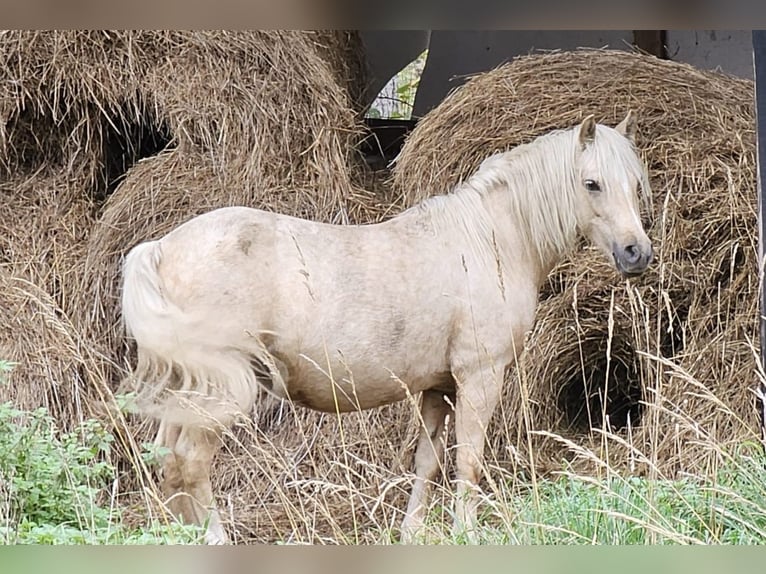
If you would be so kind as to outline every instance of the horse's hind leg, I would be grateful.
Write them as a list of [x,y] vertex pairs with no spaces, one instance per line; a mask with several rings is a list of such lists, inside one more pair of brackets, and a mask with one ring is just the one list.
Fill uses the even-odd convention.
[[401,527],[402,541],[407,542],[412,542],[416,534],[423,524],[429,490],[429,483],[435,479],[441,467],[445,446],[444,428],[446,418],[452,406],[447,402],[445,393],[427,390],[423,392],[421,407],[422,425],[418,443],[415,454],[415,470],[416,478],[413,485],[405,517]]
[[207,523],[205,539],[209,544],[223,544],[227,542],[227,537],[214,502],[210,476],[213,457],[220,447],[221,441],[219,433],[201,426],[188,424],[183,426],[167,423],[163,420],[157,442],[171,450],[164,459],[162,487],[168,506],[175,516],[185,522],[200,525]]

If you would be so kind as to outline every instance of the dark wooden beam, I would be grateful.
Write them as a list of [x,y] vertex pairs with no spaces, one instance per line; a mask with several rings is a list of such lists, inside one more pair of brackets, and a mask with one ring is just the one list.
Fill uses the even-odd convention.
[[[754,70],[755,83],[757,171],[758,216],[759,250],[759,264],[758,268],[760,292],[760,361],[759,370],[762,375],[765,371],[763,367],[766,356],[766,292],[763,288],[763,274],[766,251],[766,218],[764,198],[764,192],[766,188],[766,30],[754,30],[752,34]],[[766,387],[762,379],[757,393],[760,400],[762,438],[766,445]]]
[[639,49],[647,53],[663,59],[667,59],[667,53],[666,34],[665,30],[634,30],[633,35],[634,39],[633,44]]

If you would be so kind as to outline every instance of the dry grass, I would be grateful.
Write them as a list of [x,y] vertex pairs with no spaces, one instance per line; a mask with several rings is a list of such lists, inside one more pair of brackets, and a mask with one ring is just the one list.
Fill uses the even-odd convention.
[[365,111],[363,103],[369,86],[367,62],[365,48],[359,31],[351,30],[320,30],[307,32],[314,38],[317,51],[329,65],[338,84],[347,90],[350,101],[355,112],[361,115]]
[[[716,449],[752,437],[757,305],[754,148],[752,83],[632,54],[593,51],[530,56],[473,79],[422,120],[403,150],[390,185],[382,185],[358,164],[353,146],[359,139],[356,37],[344,32],[13,32],[0,33],[0,68],[8,80],[0,89],[0,198],[0,357],[20,363],[0,394],[26,407],[45,405],[65,424],[100,411],[132,357],[119,327],[118,289],[120,257],[137,242],[162,235],[190,217],[221,205],[244,204],[335,223],[375,221],[390,216],[425,196],[448,191],[488,154],[578,121],[588,112],[613,125],[631,108],[640,113],[640,147],[649,164],[654,188],[653,228],[658,262],[648,275],[629,284],[619,279],[608,264],[588,250],[562,264],[549,280],[519,377],[512,380],[489,435],[487,504],[494,509],[512,492],[503,485],[522,473],[527,481],[571,461],[578,470],[596,473],[622,468],[657,475],[710,470],[720,456]],[[237,542],[380,542],[399,523],[409,487],[411,455],[417,431],[416,400],[339,418],[265,401],[249,422],[233,430],[215,464],[215,488]],[[151,482],[146,480],[135,445],[152,436],[149,426],[130,419],[120,461],[122,489],[136,513],[158,511]],[[598,433],[604,404],[595,397],[607,381],[612,432]],[[450,489],[437,487],[437,502],[449,507]],[[615,428],[631,412],[631,428]]]

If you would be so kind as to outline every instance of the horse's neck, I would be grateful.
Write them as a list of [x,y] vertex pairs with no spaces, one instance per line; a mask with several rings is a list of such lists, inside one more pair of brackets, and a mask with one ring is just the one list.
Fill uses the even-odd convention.
[[552,253],[548,250],[542,251],[530,239],[530,235],[524,228],[526,222],[520,220],[515,215],[511,207],[507,189],[494,189],[481,195],[486,206],[486,210],[490,217],[498,256],[508,268],[517,268],[521,265],[526,268],[526,272],[533,280],[535,284],[539,287],[560,258],[559,254]]
[[498,247],[502,251],[501,255],[511,265],[526,264],[539,287],[555,265],[561,261],[576,240],[576,218],[571,205],[561,200],[562,190],[555,183],[558,177],[550,177],[538,180],[524,181],[525,185],[534,190],[534,194],[511,187],[519,182],[518,178],[491,177],[492,184],[482,189],[479,195],[489,217]]

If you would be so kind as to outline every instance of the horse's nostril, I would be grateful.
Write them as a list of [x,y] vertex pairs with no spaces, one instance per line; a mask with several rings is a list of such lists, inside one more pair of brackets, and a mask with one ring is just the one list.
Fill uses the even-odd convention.
[[624,248],[624,250],[627,262],[631,263],[635,263],[641,258],[641,253],[639,249],[634,245],[629,245]]

